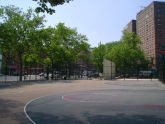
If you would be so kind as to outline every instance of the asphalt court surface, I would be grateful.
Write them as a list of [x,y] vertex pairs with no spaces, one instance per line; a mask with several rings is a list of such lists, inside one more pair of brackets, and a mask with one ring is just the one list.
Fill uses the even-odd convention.
[[120,83],[122,82],[105,82],[105,84],[112,85],[122,86],[135,87],[160,87],[160,83],[158,83],[154,81],[145,81],[143,82],[139,80],[139,82],[137,79],[136,81],[132,82],[134,81],[128,81]]
[[[66,94],[54,95],[44,97],[34,100],[28,104],[25,109],[28,116],[33,123],[40,124],[165,124],[165,90],[155,89],[145,89],[141,88],[144,84],[144,87],[159,87],[159,84],[155,84],[154,82],[146,82],[138,83],[136,80],[133,84],[129,81],[124,83],[122,82],[105,82],[108,86],[113,85],[117,85],[125,87],[128,86],[127,89],[111,89],[103,90],[87,91],[75,92]],[[132,89],[128,87],[134,86],[139,87],[136,89]]]

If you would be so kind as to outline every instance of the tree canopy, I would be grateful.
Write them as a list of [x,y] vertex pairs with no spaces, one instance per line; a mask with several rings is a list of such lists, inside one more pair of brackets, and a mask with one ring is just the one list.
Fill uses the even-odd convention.
[[[68,3],[73,0],[34,0],[32,1],[36,1],[39,6],[36,8],[36,12],[46,12],[52,15],[54,12],[55,14],[55,11],[52,7],[53,7],[64,4],[64,3]],[[51,7],[48,6],[50,5]]]
[[[50,70],[53,70],[55,64],[60,66],[60,65],[64,66],[63,70],[68,71],[69,65],[72,64],[76,64],[76,61],[79,59],[84,59],[84,57],[88,57],[84,54],[81,54],[81,52],[88,53],[89,51],[89,43],[88,45],[86,36],[79,34],[76,30],[65,26],[64,23],[59,23],[55,28],[51,28],[51,27],[44,29],[40,30],[40,37],[38,42],[42,42],[43,43],[38,43],[42,46],[36,46],[34,45],[35,48],[33,49],[37,49],[35,53],[37,53],[37,51],[41,50],[39,54],[42,53],[43,61],[44,62],[43,64],[48,68],[53,68]],[[53,71],[51,72],[53,73]]]
[[140,45],[141,42],[139,37],[134,33],[130,33],[125,31],[123,32],[123,36],[120,42],[114,46],[107,52],[106,57],[108,59],[112,61],[117,65],[117,69],[121,71],[124,71],[137,70],[137,68],[147,67],[148,62],[145,58],[145,56],[144,51],[141,50]]
[[102,73],[103,71],[103,62],[106,52],[106,46],[100,43],[97,48],[96,46],[93,50],[91,56],[92,54],[92,60],[95,67],[97,71]]
[[2,19],[0,25],[0,39],[1,37],[0,44],[2,45],[0,45],[2,52],[2,54],[7,55],[6,58],[7,60],[7,57],[12,58],[17,58],[20,66],[20,80],[22,80],[22,75],[23,57],[25,52],[28,51],[30,46],[29,47],[30,38],[29,36],[38,29],[43,27],[44,17],[39,17],[39,15],[35,13],[30,9],[27,12],[27,13],[22,12],[21,9],[17,8],[13,6],[7,6],[5,7],[1,7],[0,10],[0,16]]
[[80,59],[84,59],[84,60],[88,59],[89,47],[91,46],[87,42],[88,40],[85,35],[79,34],[76,29],[64,26],[64,23],[59,23],[56,27],[52,27],[44,28],[44,16],[40,16],[32,11],[30,8],[26,13],[22,12],[21,9],[17,8],[13,6],[0,7],[0,15],[1,19],[0,26],[0,49],[4,57],[4,61],[7,62],[11,60],[15,60],[15,63],[19,64],[20,80],[22,80],[22,73],[23,67],[27,64],[35,65],[37,64],[46,68],[48,73],[50,69],[53,71],[54,65],[62,65],[65,70],[69,71],[69,64],[76,64],[76,61]]

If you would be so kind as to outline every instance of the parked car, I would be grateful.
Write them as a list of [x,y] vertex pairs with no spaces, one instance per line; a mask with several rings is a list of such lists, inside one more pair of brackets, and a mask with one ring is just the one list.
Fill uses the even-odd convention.
[[44,73],[40,73],[39,75],[40,77],[44,76]]
[[19,72],[13,72],[13,76],[18,76],[19,74]]
[[89,76],[96,78],[97,77],[99,77],[99,74],[97,73],[93,73]]

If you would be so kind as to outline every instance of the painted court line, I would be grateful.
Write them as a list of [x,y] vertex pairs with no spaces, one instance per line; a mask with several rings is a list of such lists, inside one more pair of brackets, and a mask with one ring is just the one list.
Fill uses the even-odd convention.
[[[50,94],[52,95],[41,96],[37,98],[33,99],[26,103],[26,105],[24,107],[24,112],[26,116],[30,121],[31,122],[34,124],[35,124],[37,123],[33,121],[27,113],[26,110],[27,106],[34,101],[39,99],[42,98],[54,95],[58,95],[56,94]],[[63,95],[62,98],[63,100]]]
[[[86,96],[90,95],[89,96],[95,95],[94,96],[97,94],[98,95],[99,93],[82,93],[80,94],[70,94],[62,95],[61,98],[63,100],[75,101],[80,102],[94,102],[89,100],[91,99],[87,98],[89,97],[85,98],[81,98],[81,97]],[[35,124],[37,123],[33,121],[30,117],[30,115],[28,115],[26,110],[28,105],[34,101],[42,98],[50,96],[56,95],[58,94],[53,94],[49,95],[43,96],[30,100],[24,107],[24,112],[27,118],[34,124]],[[128,105],[128,107],[147,108],[165,108],[165,105],[157,105],[147,104],[144,104],[140,105]],[[102,94],[103,94],[105,93],[100,93]],[[59,93],[58,95],[60,95]],[[106,94],[107,96],[107,93]]]
[[36,124],[29,116],[26,111],[26,107],[33,101],[38,99],[34,99],[30,101],[24,106],[24,112],[27,118],[34,124]]
[[165,105],[153,105],[147,104],[149,105],[137,105],[137,107],[148,108],[165,108]]
[[[62,100],[65,100],[79,102],[93,102],[95,101],[90,101],[90,99],[86,98],[88,99],[84,99],[80,97],[82,96],[91,95],[95,95],[98,93],[94,94],[96,93],[92,94],[88,94],[90,93],[86,94],[85,93],[83,94],[74,94],[64,95],[62,96]],[[157,105],[147,104],[143,104],[141,105],[128,105],[128,107],[132,107],[145,108],[165,108],[165,105]]]
[[[45,95],[47,96],[43,96],[30,100],[24,107],[24,112],[27,118],[34,124],[35,124],[37,123],[33,121],[27,113],[26,110],[27,106],[34,101],[39,99],[42,98],[49,96],[52,96],[50,95]],[[53,95],[53,94],[52,93],[52,95]],[[55,95],[55,94],[54,93],[54,95]]]

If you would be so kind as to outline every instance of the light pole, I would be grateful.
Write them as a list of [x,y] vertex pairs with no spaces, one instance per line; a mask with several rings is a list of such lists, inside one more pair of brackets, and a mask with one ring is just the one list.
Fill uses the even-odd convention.
[[111,81],[112,79],[112,60],[111,62]]

